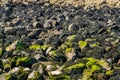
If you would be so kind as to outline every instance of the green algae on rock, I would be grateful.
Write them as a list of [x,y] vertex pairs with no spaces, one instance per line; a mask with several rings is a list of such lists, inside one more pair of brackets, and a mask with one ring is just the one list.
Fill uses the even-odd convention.
[[107,72],[106,70],[106,75],[110,75],[109,76],[113,74],[114,71],[112,70],[108,70]]
[[27,80],[44,80],[44,78],[41,74],[40,75],[38,71],[32,71],[28,76]]
[[7,75],[5,78],[5,80],[18,80],[17,77],[17,75],[13,74],[9,74],[11,75]]
[[[75,64],[70,66],[65,69],[67,73],[73,74],[80,74],[84,71],[85,67],[85,64],[81,63],[77,63],[79,64]],[[67,71],[68,71],[69,72],[67,72]]]
[[64,75],[60,75],[62,76],[50,76],[45,80],[70,80],[70,76]]
[[0,69],[3,69],[4,65],[3,66],[3,62],[0,58]]
[[0,50],[0,56],[1,56],[3,51],[1,47]]
[[23,43],[20,41],[18,41],[16,45],[17,49],[23,49]]
[[79,47],[82,49],[86,47],[88,43],[85,41],[79,41]]
[[16,62],[16,66],[22,66],[29,67],[36,62],[36,60],[32,58],[28,57],[20,57],[22,58],[18,58]]
[[67,60],[71,60],[76,56],[75,49],[73,48],[66,48],[65,53],[66,58],[67,56]]
[[44,45],[40,47],[44,50],[44,51],[48,49],[47,48],[50,46],[47,44]]
[[4,71],[7,72],[11,69],[11,65],[9,64],[5,64],[4,67]]
[[37,45],[32,45],[28,48],[31,50],[39,50],[41,47],[41,45],[39,45],[35,44]]

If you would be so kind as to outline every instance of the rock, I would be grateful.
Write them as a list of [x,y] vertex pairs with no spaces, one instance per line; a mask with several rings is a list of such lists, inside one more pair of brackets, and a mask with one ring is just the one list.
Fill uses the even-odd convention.
[[77,25],[75,24],[70,24],[68,27],[68,31],[78,31],[79,29]]
[[61,75],[63,73],[59,70],[57,70],[49,72],[52,74],[50,75]]
[[34,55],[34,58],[38,61],[47,61],[47,58],[44,56],[38,53],[39,54]]
[[33,22],[32,26],[33,24],[33,28],[43,28],[42,24],[39,22]]
[[17,41],[14,41],[13,43],[8,46],[7,46],[5,50],[7,51],[11,51],[15,49],[16,47]]
[[18,73],[20,71],[19,67],[15,67],[9,72],[12,73]]
[[0,69],[3,69],[4,66],[2,60],[0,60]]
[[36,44],[43,45],[43,41],[40,39],[35,40],[32,44]]
[[54,20],[48,20],[44,23],[43,27],[47,29],[50,29],[56,26],[57,22]]
[[35,78],[33,77],[37,74],[35,72],[37,71],[32,71],[28,76],[28,80],[30,78]]
[[27,35],[28,38],[31,38],[36,39],[37,37],[37,35],[38,37],[41,31],[40,29],[36,29],[34,30]]
[[20,57],[22,58],[18,58],[16,62],[16,66],[20,66],[31,67],[32,65],[33,64],[37,61],[33,58],[25,57]]
[[68,62],[70,60],[74,60],[76,56],[76,53],[74,48],[67,48],[65,51],[65,55],[66,55]]
[[63,21],[65,18],[63,14],[59,14],[57,17],[58,22],[61,21]]
[[18,18],[16,18],[11,21],[11,22],[13,25],[17,25],[20,24],[20,19]]

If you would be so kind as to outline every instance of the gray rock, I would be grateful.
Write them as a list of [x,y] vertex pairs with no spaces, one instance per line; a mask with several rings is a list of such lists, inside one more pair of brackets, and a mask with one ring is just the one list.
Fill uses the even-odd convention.
[[33,28],[43,28],[42,24],[39,22],[35,22],[37,21],[33,22],[32,26],[33,24]]
[[47,29],[50,29],[54,27],[54,25],[55,27],[57,22],[54,20],[48,20],[44,23],[43,27]]
[[68,31],[75,31],[79,30],[78,26],[75,24],[70,24],[68,27]]

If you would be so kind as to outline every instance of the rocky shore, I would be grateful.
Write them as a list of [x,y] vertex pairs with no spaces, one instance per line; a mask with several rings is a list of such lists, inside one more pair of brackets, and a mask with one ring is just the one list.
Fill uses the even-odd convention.
[[76,7],[71,5],[64,5],[52,4],[47,1],[43,2],[35,3],[37,2],[21,3],[15,3],[9,2],[4,4],[0,6],[0,80],[120,80],[120,7],[111,7],[106,5],[102,5],[98,8],[94,6],[87,6],[85,9],[81,6]]

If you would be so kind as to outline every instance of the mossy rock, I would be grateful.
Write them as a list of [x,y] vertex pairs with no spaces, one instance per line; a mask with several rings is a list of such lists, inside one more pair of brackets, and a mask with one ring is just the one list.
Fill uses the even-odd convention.
[[11,67],[12,68],[16,66],[17,57],[13,57],[10,61]]
[[90,67],[94,64],[96,64],[97,60],[94,58],[87,58],[85,59],[89,61],[86,63],[86,67]]
[[100,43],[98,42],[97,42],[90,44],[91,49],[92,48],[97,47],[99,47]]
[[16,45],[16,48],[19,49],[23,49],[23,43],[20,41],[18,41]]
[[3,69],[3,63],[1,59],[0,60],[0,68]]
[[106,70],[106,75],[110,76],[111,75],[113,74],[114,70],[108,70],[107,72]]
[[74,35],[71,35],[66,38],[70,41],[73,41],[76,37],[75,33]]
[[13,74],[10,74],[5,76],[5,80],[18,80],[17,75]]
[[76,47],[77,45],[77,43],[70,41],[66,41],[64,44],[68,47]]
[[75,48],[66,48],[65,53],[65,57],[66,55],[67,60],[75,60],[76,55],[76,51]]
[[64,71],[69,74],[79,74],[83,72],[85,68],[86,68],[84,63],[79,63],[75,64],[65,68]]
[[7,72],[11,69],[11,65],[9,64],[5,64],[4,67],[4,71]]
[[70,76],[64,75],[60,75],[62,76],[50,76],[45,80],[70,80]]
[[98,60],[97,63],[98,64],[104,69],[106,70],[110,70],[111,68],[109,64],[109,63],[104,60]]
[[80,49],[81,49],[85,48],[88,44],[86,41],[79,41],[79,45]]
[[53,57],[56,56],[57,56],[58,52],[56,50],[52,50],[49,52],[49,56]]
[[58,49],[62,51],[66,51],[65,50],[67,47],[67,45],[63,44],[59,46]]
[[38,71],[34,71],[33,75],[34,74],[35,75],[31,78],[27,78],[27,80],[44,80],[44,78],[41,74],[40,75]]
[[41,45],[34,44],[34,45],[29,46],[29,49],[32,50],[37,50],[41,49]]
[[82,80],[94,80],[90,77],[92,76],[92,71],[89,69],[85,69],[83,73],[83,75]]
[[0,56],[1,56],[3,51],[1,47],[0,50]]
[[75,48],[66,48],[65,53],[68,54],[66,53],[71,53],[74,49]]
[[101,71],[102,69],[103,68],[99,65],[95,64],[91,66],[91,70],[92,72]]
[[37,61],[33,58],[27,57],[20,57],[22,58],[18,58],[16,62],[16,66],[20,66],[29,67]]
[[45,51],[46,51],[49,46],[50,45],[46,44],[40,47]]
[[29,73],[25,71],[22,71],[18,76],[18,80],[26,80],[28,76]]

